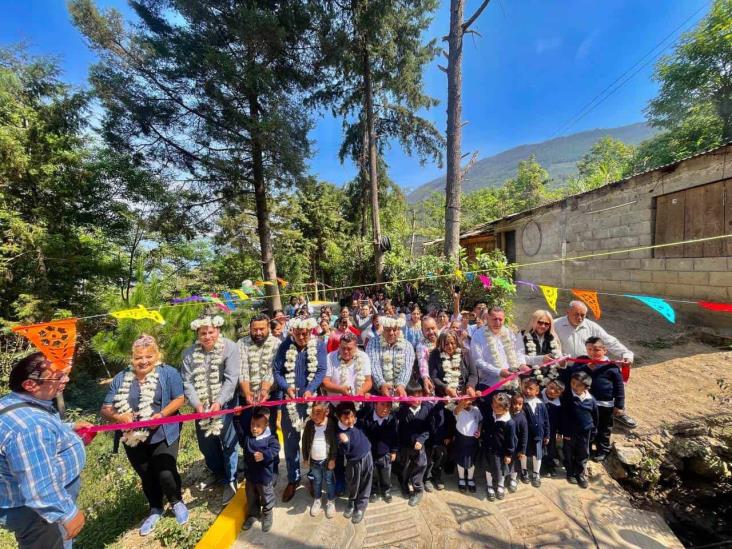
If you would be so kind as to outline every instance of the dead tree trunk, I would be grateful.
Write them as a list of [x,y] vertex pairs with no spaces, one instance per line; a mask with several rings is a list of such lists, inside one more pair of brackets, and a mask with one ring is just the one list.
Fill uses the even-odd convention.
[[461,192],[464,172],[461,166],[462,152],[461,148],[462,128],[462,63],[463,37],[491,0],[484,0],[478,9],[467,21],[463,22],[465,0],[451,0],[449,35],[443,39],[448,42],[447,65],[446,69],[448,84],[447,119],[446,137],[447,141],[447,156],[445,224],[444,255],[458,261],[459,249]]
[[374,126],[373,95],[369,57],[368,52],[364,51],[363,58],[364,96],[364,106],[366,117],[366,124],[368,136],[368,146],[369,174],[372,216],[375,274],[376,282],[383,282],[384,259],[381,247],[381,234],[379,208],[376,136]]

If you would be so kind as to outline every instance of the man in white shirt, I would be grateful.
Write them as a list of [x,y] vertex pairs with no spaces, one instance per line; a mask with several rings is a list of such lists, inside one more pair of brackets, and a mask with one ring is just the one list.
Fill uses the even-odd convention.
[[357,348],[357,337],[352,332],[346,332],[340,338],[339,349],[328,354],[326,374],[322,384],[329,395],[364,395],[368,393],[372,386],[371,367],[368,355]]
[[[511,330],[504,326],[505,318],[505,311],[497,305],[489,309],[487,313],[487,325],[485,329],[476,329],[472,336],[470,347],[470,360],[475,366],[478,372],[479,380],[476,390],[482,390],[491,386],[525,366],[526,361],[523,349],[523,343],[517,345],[517,338]],[[503,388],[508,389],[505,385]]]
[[[632,366],[634,354],[616,338],[608,333],[596,323],[586,318],[588,308],[582,301],[574,300],[569,303],[566,316],[557,318],[554,323],[554,329],[561,342],[562,354],[573,358],[586,354],[585,341],[591,337],[599,337],[604,343],[609,354],[619,358],[621,364]],[[626,414],[614,418],[627,427],[632,428],[636,426],[635,420]]]

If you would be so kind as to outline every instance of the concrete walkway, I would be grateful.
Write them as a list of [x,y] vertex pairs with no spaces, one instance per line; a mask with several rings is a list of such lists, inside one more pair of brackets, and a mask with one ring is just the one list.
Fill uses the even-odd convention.
[[[292,500],[285,505],[279,499],[285,483],[282,479],[276,490],[278,498],[272,531],[264,534],[259,522],[248,532],[241,532],[233,547],[239,549],[254,547],[280,548],[313,547],[351,548],[402,547],[406,548],[529,547],[579,547],[656,549],[683,547],[659,515],[632,508],[624,492],[601,467],[591,463],[589,489],[584,490],[561,479],[543,479],[540,490],[521,483],[516,494],[508,494],[503,501],[488,502],[481,497],[486,482],[479,482],[479,494],[461,494],[457,489],[455,476],[449,476],[446,491],[428,493],[417,508],[409,507],[397,488],[393,502],[387,505],[381,500],[369,505],[363,522],[355,526],[341,515],[346,501],[338,500],[336,517],[329,520],[322,513],[317,517],[310,517],[308,508],[311,500],[305,487],[300,487]],[[283,469],[280,479],[287,478]]]

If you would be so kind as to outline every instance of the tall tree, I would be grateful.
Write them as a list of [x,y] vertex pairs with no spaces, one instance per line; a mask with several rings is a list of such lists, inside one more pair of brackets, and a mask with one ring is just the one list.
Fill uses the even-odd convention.
[[307,134],[310,121],[299,103],[299,94],[314,82],[311,70],[311,5],[305,0],[276,0],[272,2],[231,2],[227,0],[192,2],[185,0],[131,0],[131,4],[140,21],[135,27],[126,28],[121,16],[112,9],[102,14],[90,0],[70,0],[70,10],[74,20],[102,61],[92,69],[91,80],[107,111],[104,123],[105,136],[109,142],[134,152],[150,164],[161,167],[173,166],[176,172],[185,174],[186,183],[206,196],[200,204],[209,207],[208,217],[218,212],[224,202],[230,207],[247,194],[254,195],[263,277],[275,284],[266,287],[272,308],[281,306],[271,237],[268,196],[273,188],[293,185],[301,175],[309,149]]
[[462,169],[462,66],[463,42],[465,34],[476,32],[470,28],[487,6],[490,0],[483,0],[479,7],[468,19],[464,21],[465,0],[450,0],[450,21],[449,34],[443,39],[448,42],[447,65],[446,71],[448,86],[447,119],[447,147],[446,162],[447,166],[446,183],[445,224],[444,254],[458,262],[460,227],[460,216],[462,181],[468,168]]
[[676,128],[688,117],[695,114],[701,104],[708,103],[721,121],[722,127],[721,141],[726,142],[732,141],[732,0],[715,0],[709,13],[694,30],[684,35],[672,54],[661,59],[656,68],[655,79],[661,83],[658,96],[650,102],[647,112],[652,124],[670,130]]
[[346,4],[332,3],[321,24],[321,37],[329,74],[317,98],[332,106],[334,114],[344,118],[345,137],[341,152],[341,160],[348,156],[359,163],[363,181],[368,183],[367,191],[362,194],[370,198],[375,277],[378,282],[383,281],[384,251],[381,246],[382,231],[379,210],[379,172],[380,158],[391,139],[395,139],[410,153],[415,152],[423,161],[431,158],[441,164],[441,148],[443,141],[438,130],[429,122],[415,113],[435,106],[437,101],[423,94],[422,74],[424,65],[432,60],[437,52],[434,42],[422,44],[422,34],[428,27],[437,4],[435,0],[353,0]]

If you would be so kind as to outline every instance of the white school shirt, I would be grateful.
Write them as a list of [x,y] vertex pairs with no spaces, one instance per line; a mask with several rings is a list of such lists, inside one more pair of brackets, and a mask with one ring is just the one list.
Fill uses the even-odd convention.
[[550,404],[556,406],[561,406],[561,402],[560,398],[549,399],[549,398],[546,394],[546,388],[544,388],[541,393],[542,400],[546,406],[547,405]]
[[[355,366],[355,360],[361,360],[361,375],[366,376],[371,376],[371,364],[368,356],[364,351],[358,350],[354,358],[349,364],[347,371],[347,384],[351,389],[351,393],[355,394],[356,377]],[[337,350],[328,354],[327,361],[326,373],[325,377],[329,377],[332,382],[338,385],[342,385],[340,377],[340,368],[339,351]],[[338,394],[329,391],[328,394]]]
[[542,402],[538,397],[534,397],[530,399],[526,399],[525,402],[526,403],[530,406],[532,413],[535,413],[537,405]]
[[310,457],[312,460],[321,461],[326,459],[328,454],[328,445],[326,439],[325,433],[327,426],[327,422],[322,425],[314,425],[314,436],[310,453]]
[[478,429],[483,417],[478,407],[474,405],[471,409],[463,409],[456,417],[456,429],[461,435],[472,437]]

